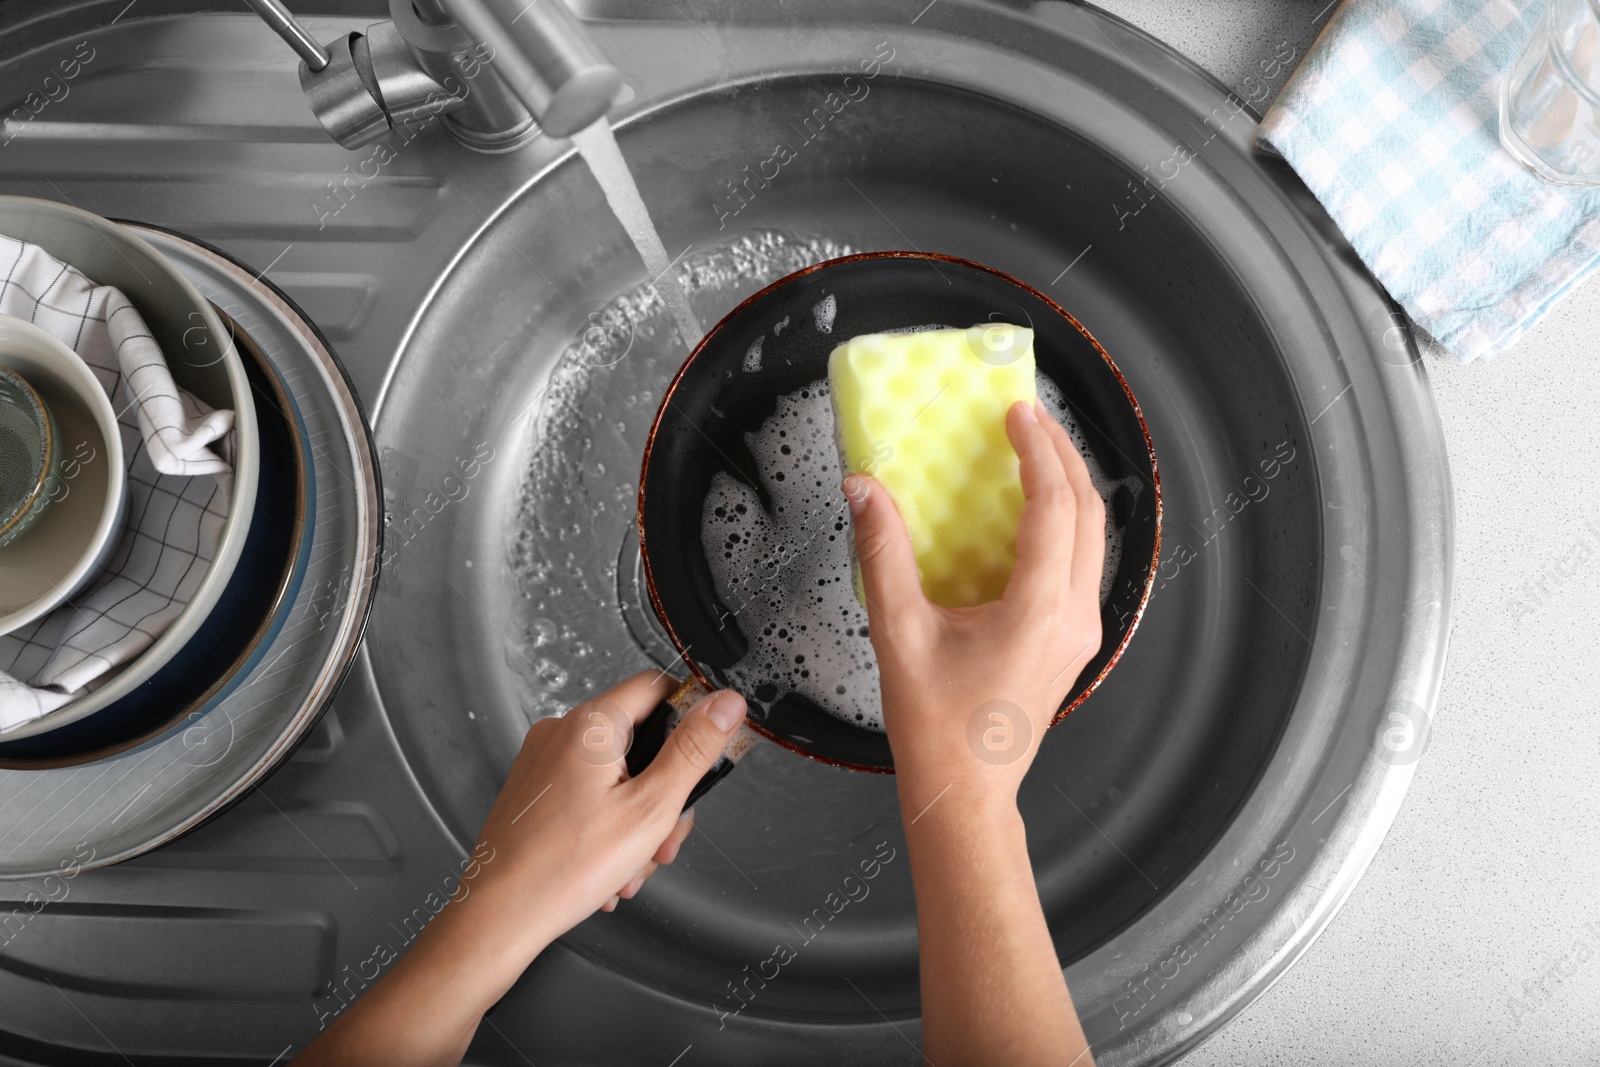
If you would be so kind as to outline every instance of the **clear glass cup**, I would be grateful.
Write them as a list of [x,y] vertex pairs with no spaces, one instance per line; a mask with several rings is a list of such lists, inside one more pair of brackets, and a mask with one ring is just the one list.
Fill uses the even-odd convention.
[[1499,131],[1502,144],[1517,159],[1545,181],[1569,185],[1600,185],[1600,0],[1550,0],[1530,40],[1501,84]]

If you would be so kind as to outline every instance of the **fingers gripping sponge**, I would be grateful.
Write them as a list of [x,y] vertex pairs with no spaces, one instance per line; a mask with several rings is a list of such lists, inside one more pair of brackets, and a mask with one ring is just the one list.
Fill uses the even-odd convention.
[[[841,464],[850,471],[872,475],[890,491],[908,528],[925,593],[934,603],[957,608],[1000,598],[1014,566],[1017,526],[1023,502],[1018,460],[1005,431],[1006,412],[1017,401],[1037,398],[1032,329],[991,322],[970,328],[859,336],[834,349],[829,359],[829,378]],[[864,603],[858,574],[857,593]]]

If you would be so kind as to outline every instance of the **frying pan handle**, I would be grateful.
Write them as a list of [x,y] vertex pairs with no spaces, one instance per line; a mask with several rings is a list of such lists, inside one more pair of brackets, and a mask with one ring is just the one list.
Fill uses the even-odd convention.
[[[637,776],[652,762],[665,743],[668,736],[692,707],[712,692],[691,676],[681,683],[671,696],[661,702],[635,731],[625,761],[630,776]],[[757,737],[747,726],[741,725],[714,766],[701,778],[688,795],[684,810],[692,806],[715,785],[731,772],[738,761]]]

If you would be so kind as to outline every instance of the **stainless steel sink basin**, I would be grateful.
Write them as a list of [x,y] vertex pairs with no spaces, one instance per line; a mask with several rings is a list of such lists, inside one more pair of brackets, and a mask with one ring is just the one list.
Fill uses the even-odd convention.
[[[621,146],[706,321],[807,257],[887,247],[946,252],[990,264],[1041,288],[1079,317],[1113,355],[1144,407],[1161,461],[1169,537],[1148,614],[1117,671],[1047,740],[1022,795],[1040,892],[1098,1063],[1160,1063],[1177,1057],[1266,988],[1323,929],[1360,876],[1405,793],[1436,693],[1449,617],[1450,512],[1444,448],[1421,368],[1377,288],[1291,173],[1249,149],[1252,116],[1208,76],[1123,23],[1087,8],[1044,2],[1028,12],[943,0],[912,23],[900,5],[807,3],[661,12],[645,3],[587,4],[598,43],[629,76],[634,96],[613,113]],[[662,386],[682,355],[645,293],[643,267],[570,146],[542,139],[508,156],[471,155],[434,129],[379,156],[324,144],[274,40],[246,18],[192,15],[127,22],[90,36],[105,65],[0,154],[0,185],[191,232],[270,272],[329,334],[373,410],[389,513],[387,552],[366,657],[340,702],[394,731],[369,764],[340,757],[351,795],[401,780],[430,812],[398,831],[429,856],[469,847],[527,725],[627,671],[671,663],[634,590],[636,549],[628,539],[638,452]],[[705,801],[685,855],[631,906],[581,926],[498,1006],[477,1054],[484,1062],[668,1063],[692,1045],[691,1062],[918,1062],[914,912],[892,783],[772,751],[761,751]],[[2,85],[28,84],[96,6],[7,31]],[[338,919],[332,972],[399,919],[329,889],[306,905]],[[882,864],[869,897],[822,921],[814,915],[843,876],[871,857]],[[313,1011],[240,1026],[258,1046],[310,1038]],[[389,873],[395,902],[428,891],[438,875],[410,865]],[[742,984],[781,939],[800,949],[778,978]],[[181,1050],[126,1038],[125,1048],[197,1055],[224,1047],[203,1036]]]

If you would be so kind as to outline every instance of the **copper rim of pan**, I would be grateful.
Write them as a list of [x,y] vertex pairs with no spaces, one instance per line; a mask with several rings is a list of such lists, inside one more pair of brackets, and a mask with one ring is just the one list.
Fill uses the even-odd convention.
[[[1014,277],[980,263],[945,254],[910,251],[878,251],[840,257],[808,266],[774,281],[733,308],[698,343],[668,385],[649,432],[641,465],[636,521],[645,581],[652,608],[685,665],[697,681],[713,691],[718,685],[692,659],[661,603],[648,551],[644,512],[647,478],[658,432],[676,391],[702,353],[725,326],[747,308],[803,276],[856,261],[898,258],[942,262],[970,268],[995,276],[1043,302],[1079,332],[1095,350],[1118,381],[1139,424],[1149,459],[1155,503],[1155,540],[1134,618],[1110,658],[1085,689],[1057,711],[1048,726],[1055,726],[1090,696],[1118,663],[1140,623],[1152,593],[1160,558],[1163,508],[1159,468],[1151,434],[1141,408],[1119,367],[1095,337],[1070,313],[1045,294]],[[773,733],[752,718],[745,723],[760,735],[786,749],[828,765],[871,773],[894,774],[893,768],[874,767],[838,759],[805,749]]]
[[289,422],[289,433],[296,476],[296,500],[290,539],[291,551],[268,608],[248,642],[206,689],[154,725],[131,738],[96,749],[67,756],[16,759],[0,758],[0,768],[39,770],[87,764],[112,756],[161,736],[206,704],[245,664],[261,643],[281,609],[291,586],[307,517],[304,455],[300,432],[288,414],[291,402],[275,369],[256,343],[225,311],[213,304],[213,309],[233,342],[259,367],[280,416]]

